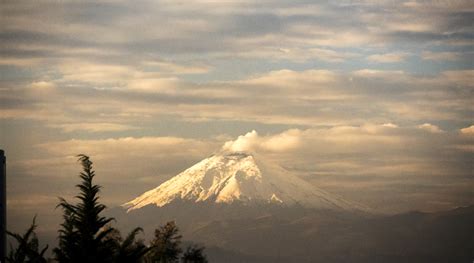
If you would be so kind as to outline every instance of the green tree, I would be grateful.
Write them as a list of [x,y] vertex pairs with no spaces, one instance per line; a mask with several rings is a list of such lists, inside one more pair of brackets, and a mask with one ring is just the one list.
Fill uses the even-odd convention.
[[143,240],[135,240],[137,234],[144,231],[141,228],[137,227],[129,233],[129,235],[122,242],[121,237],[119,240],[120,242],[117,247],[115,258],[115,263],[137,263],[142,262],[143,256],[151,249],[144,245]]
[[182,235],[179,235],[179,230],[175,223],[171,221],[167,223],[163,226],[155,230],[155,236],[151,243],[151,249],[147,255],[147,263],[173,263],[178,262],[180,255],[182,251],[180,247]]
[[206,263],[208,262],[203,252],[204,251],[204,247],[199,246],[195,245],[190,245],[192,246],[188,246],[181,259],[181,263]]
[[76,197],[80,201],[76,204],[71,204],[61,197],[58,207],[61,207],[64,213],[63,218],[64,220],[59,231],[59,247],[54,250],[57,262],[80,263],[86,262],[91,263],[99,263],[113,262],[113,257],[116,246],[114,240],[109,237],[115,229],[106,226],[114,219],[101,216],[101,212],[107,207],[98,202],[99,196],[98,196],[101,186],[93,184],[93,179],[95,175],[91,162],[88,156],[82,154],[78,156],[84,170],[80,174],[81,184],[76,185],[80,192]]
[[40,252],[39,247],[39,242],[35,230],[37,226],[35,222],[36,216],[33,220],[32,224],[26,231],[23,235],[18,234],[7,231],[7,234],[15,239],[18,244],[16,248],[11,247],[10,254],[6,257],[6,261],[12,263],[46,263],[47,261],[44,256],[44,254],[48,248],[46,245]]

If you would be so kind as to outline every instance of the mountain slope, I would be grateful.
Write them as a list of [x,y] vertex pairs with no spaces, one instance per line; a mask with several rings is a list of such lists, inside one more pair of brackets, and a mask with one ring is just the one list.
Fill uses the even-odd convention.
[[309,208],[344,210],[367,210],[362,206],[345,200],[337,196],[328,193],[312,185],[277,166],[256,159],[253,155],[242,152],[223,152],[203,160],[162,184],[156,188],[146,192],[133,200],[123,205],[129,211],[153,204],[159,207],[165,206],[176,200],[182,200],[196,202],[205,202],[225,203],[242,202],[247,204],[252,203],[269,203],[285,205],[299,205]]
[[[200,241],[209,246],[220,246],[233,249],[247,255],[276,258],[265,260],[250,260],[241,262],[296,262],[300,263],[311,262],[452,262],[462,262],[471,263],[474,257],[474,206],[469,206],[441,212],[426,213],[422,212],[412,212],[394,215],[380,215],[366,217],[335,212],[322,213],[318,211],[309,212],[303,217],[297,220],[287,220],[277,216],[271,216],[259,218],[233,219],[222,221],[213,221],[194,232],[192,238]],[[227,262],[224,260],[217,260],[214,262]]]

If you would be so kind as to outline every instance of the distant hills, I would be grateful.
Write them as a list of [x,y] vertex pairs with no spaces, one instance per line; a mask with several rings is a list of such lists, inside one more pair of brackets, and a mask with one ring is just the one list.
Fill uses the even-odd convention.
[[328,210],[308,209],[303,207],[259,206],[250,207],[240,204],[219,204],[180,202],[161,207],[149,206],[127,213],[121,208],[112,209],[113,216],[117,217],[123,228],[141,225],[147,230],[152,230],[156,225],[169,220],[175,220],[187,238],[205,245],[210,262],[391,262],[461,262],[472,263],[474,256],[474,206],[462,207],[448,211],[432,213],[412,212],[395,215],[372,215],[360,213]]

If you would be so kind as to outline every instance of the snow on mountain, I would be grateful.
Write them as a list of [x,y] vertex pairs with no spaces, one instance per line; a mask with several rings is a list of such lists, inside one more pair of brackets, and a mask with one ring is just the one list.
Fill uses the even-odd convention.
[[231,203],[236,202],[251,203],[260,202],[284,205],[291,205],[298,204],[308,208],[340,210],[367,210],[359,205],[345,200],[335,195],[330,194],[312,185],[278,166],[256,159],[253,154],[242,152],[232,152],[224,151],[218,154],[208,157],[155,188],[128,202],[123,205],[129,211],[153,204],[159,207],[164,206],[176,200],[185,200],[195,202],[209,201],[219,203]]

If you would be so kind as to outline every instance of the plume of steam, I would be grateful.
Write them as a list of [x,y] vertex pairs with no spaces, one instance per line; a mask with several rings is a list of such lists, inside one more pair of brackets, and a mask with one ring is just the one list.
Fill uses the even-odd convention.
[[222,148],[223,151],[232,152],[245,152],[256,153],[261,151],[270,152],[280,152],[290,150],[298,147],[300,143],[301,131],[297,129],[292,129],[279,134],[268,136],[261,136],[254,130],[243,135],[238,136],[237,140],[227,141]]

